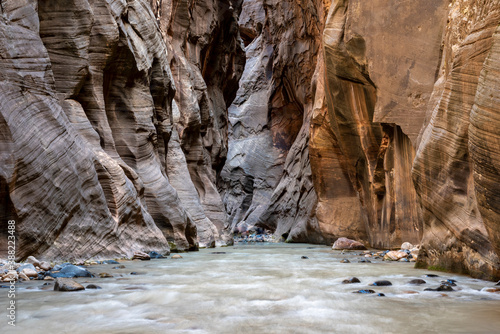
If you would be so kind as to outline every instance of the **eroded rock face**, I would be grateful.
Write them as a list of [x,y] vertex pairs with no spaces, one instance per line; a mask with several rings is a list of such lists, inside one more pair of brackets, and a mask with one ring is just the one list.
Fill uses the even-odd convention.
[[431,265],[444,269],[470,274],[474,276],[493,279],[499,277],[500,263],[498,256],[499,225],[497,204],[499,175],[496,171],[496,160],[497,150],[493,133],[498,133],[497,115],[498,106],[494,104],[499,90],[496,84],[498,68],[498,41],[497,30],[500,19],[499,1],[462,1],[451,4],[439,78],[434,89],[434,103],[429,109],[429,122],[424,131],[413,168],[413,178],[422,205],[425,225],[419,260],[421,266]]
[[229,234],[229,224],[222,200],[216,186],[216,179],[226,159],[228,149],[227,136],[227,108],[235,97],[239,80],[243,70],[245,59],[238,33],[237,19],[241,6],[241,1],[205,1],[192,3],[185,0],[163,1],[151,1],[151,3],[168,47],[170,65],[177,90],[172,117],[173,126],[171,139],[167,148],[167,173],[171,183],[177,191],[183,205],[197,226],[200,245],[205,247],[213,243],[220,244],[232,244],[232,238]]
[[181,249],[194,249],[197,243],[196,228],[183,208],[175,190],[168,181],[165,168],[166,150],[170,136],[174,87],[167,57],[167,49],[146,1],[97,1],[77,0],[65,2],[3,1],[0,23],[0,50],[3,61],[0,66],[1,164],[2,213],[15,220],[19,235],[17,257],[21,259],[31,255],[49,258],[70,258],[130,256],[136,251],[168,252],[170,243]]

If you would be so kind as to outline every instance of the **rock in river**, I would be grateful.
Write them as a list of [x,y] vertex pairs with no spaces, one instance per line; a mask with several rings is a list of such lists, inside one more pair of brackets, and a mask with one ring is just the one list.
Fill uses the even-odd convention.
[[390,286],[393,284],[390,281],[386,280],[380,280],[378,281],[373,282],[375,283],[370,284],[370,286]]
[[426,284],[426,281],[421,279],[414,279],[410,281],[407,283],[409,284],[417,285]]
[[361,242],[354,240],[342,237],[337,239],[334,243],[332,247],[332,249],[337,250],[365,250],[366,248]]
[[[84,268],[70,264],[65,264],[61,265],[55,266],[53,270],[47,272],[47,275],[55,278],[62,277],[66,278],[83,277],[92,277],[92,275],[89,271]],[[60,268],[62,269],[58,270],[56,270]],[[64,267],[60,267],[64,265]]]
[[72,279],[59,277],[58,279],[57,277],[54,287],[54,291],[74,291],[85,290],[85,288],[80,284],[73,280]]
[[349,284],[356,283],[360,283],[360,280],[356,277],[351,277],[353,278],[346,279],[342,281],[342,284]]

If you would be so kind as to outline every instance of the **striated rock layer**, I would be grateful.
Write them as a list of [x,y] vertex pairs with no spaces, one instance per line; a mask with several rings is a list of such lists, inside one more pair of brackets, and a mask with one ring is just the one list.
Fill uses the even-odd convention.
[[500,221],[498,217],[499,176],[496,161],[498,153],[498,106],[495,102],[498,94],[498,28],[500,21],[500,3],[496,1],[462,1],[451,4],[445,39],[440,75],[435,85],[433,103],[429,108],[429,122],[422,134],[421,141],[413,167],[413,179],[422,205],[425,225],[421,251],[419,257],[420,266],[433,266],[437,268],[470,274],[476,277],[496,279],[500,276],[499,243]]

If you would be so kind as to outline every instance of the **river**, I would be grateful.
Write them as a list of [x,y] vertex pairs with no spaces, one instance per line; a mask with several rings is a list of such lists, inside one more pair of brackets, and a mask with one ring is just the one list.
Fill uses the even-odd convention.
[[[458,275],[414,269],[412,263],[373,261],[370,263],[358,263],[358,252],[343,254],[328,247],[315,245],[262,243],[253,245],[237,244],[233,247],[210,249],[181,254],[183,259],[162,259],[147,261],[119,261],[127,268],[111,269],[117,265],[93,265],[88,268],[93,273],[108,272],[113,278],[81,278],[75,279],[85,286],[89,283],[98,284],[103,289],[72,292],[63,292],[40,289],[44,281],[33,281],[18,284],[16,300],[17,306],[16,328],[7,326],[7,318],[0,326],[3,333],[152,333],[362,333],[500,333],[500,294],[480,291],[483,287],[493,287],[495,283]],[[426,288],[436,288],[443,279],[455,279],[457,285],[452,292],[422,291]],[[368,284],[381,279],[392,281],[392,286],[373,287]],[[372,289],[386,296],[352,293],[360,289]],[[342,280],[355,275],[362,283],[342,285]],[[416,278],[424,279],[427,283],[419,286],[408,285],[408,280]],[[7,305],[6,289],[0,289],[0,305]],[[350,259],[351,263],[339,263],[344,258]],[[441,277],[426,277],[432,273]]]

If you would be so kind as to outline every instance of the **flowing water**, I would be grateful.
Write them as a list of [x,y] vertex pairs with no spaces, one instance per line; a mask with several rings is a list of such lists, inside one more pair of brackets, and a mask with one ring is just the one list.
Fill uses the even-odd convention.
[[[17,326],[13,328],[7,325],[6,316],[0,326],[3,333],[230,333],[500,333],[500,294],[480,291],[483,287],[493,287],[495,283],[474,279],[464,276],[413,269],[413,263],[389,262],[374,260],[370,263],[359,263],[357,253],[342,254],[327,247],[298,244],[273,244],[263,243],[205,250],[183,254],[183,259],[161,259],[149,261],[120,261],[126,269],[112,269],[115,265],[94,265],[88,269],[95,273],[105,272],[113,274],[113,278],[81,278],[75,279],[84,285],[88,282],[99,285],[103,289],[72,292],[40,290],[43,280],[20,283],[17,290]],[[443,279],[454,279],[458,282],[454,292],[422,291],[427,287],[436,288]],[[381,279],[392,281],[393,286],[373,287],[367,285]],[[372,289],[386,296],[351,293],[360,289]],[[407,285],[408,280],[421,277],[428,283],[420,286]],[[341,281],[352,276],[358,277],[362,283],[343,285]],[[7,305],[6,289],[0,289],[0,305]],[[351,264],[339,263],[342,258],[350,258]],[[429,272],[441,276],[433,278],[425,277]],[[130,275],[134,270],[139,275]]]

